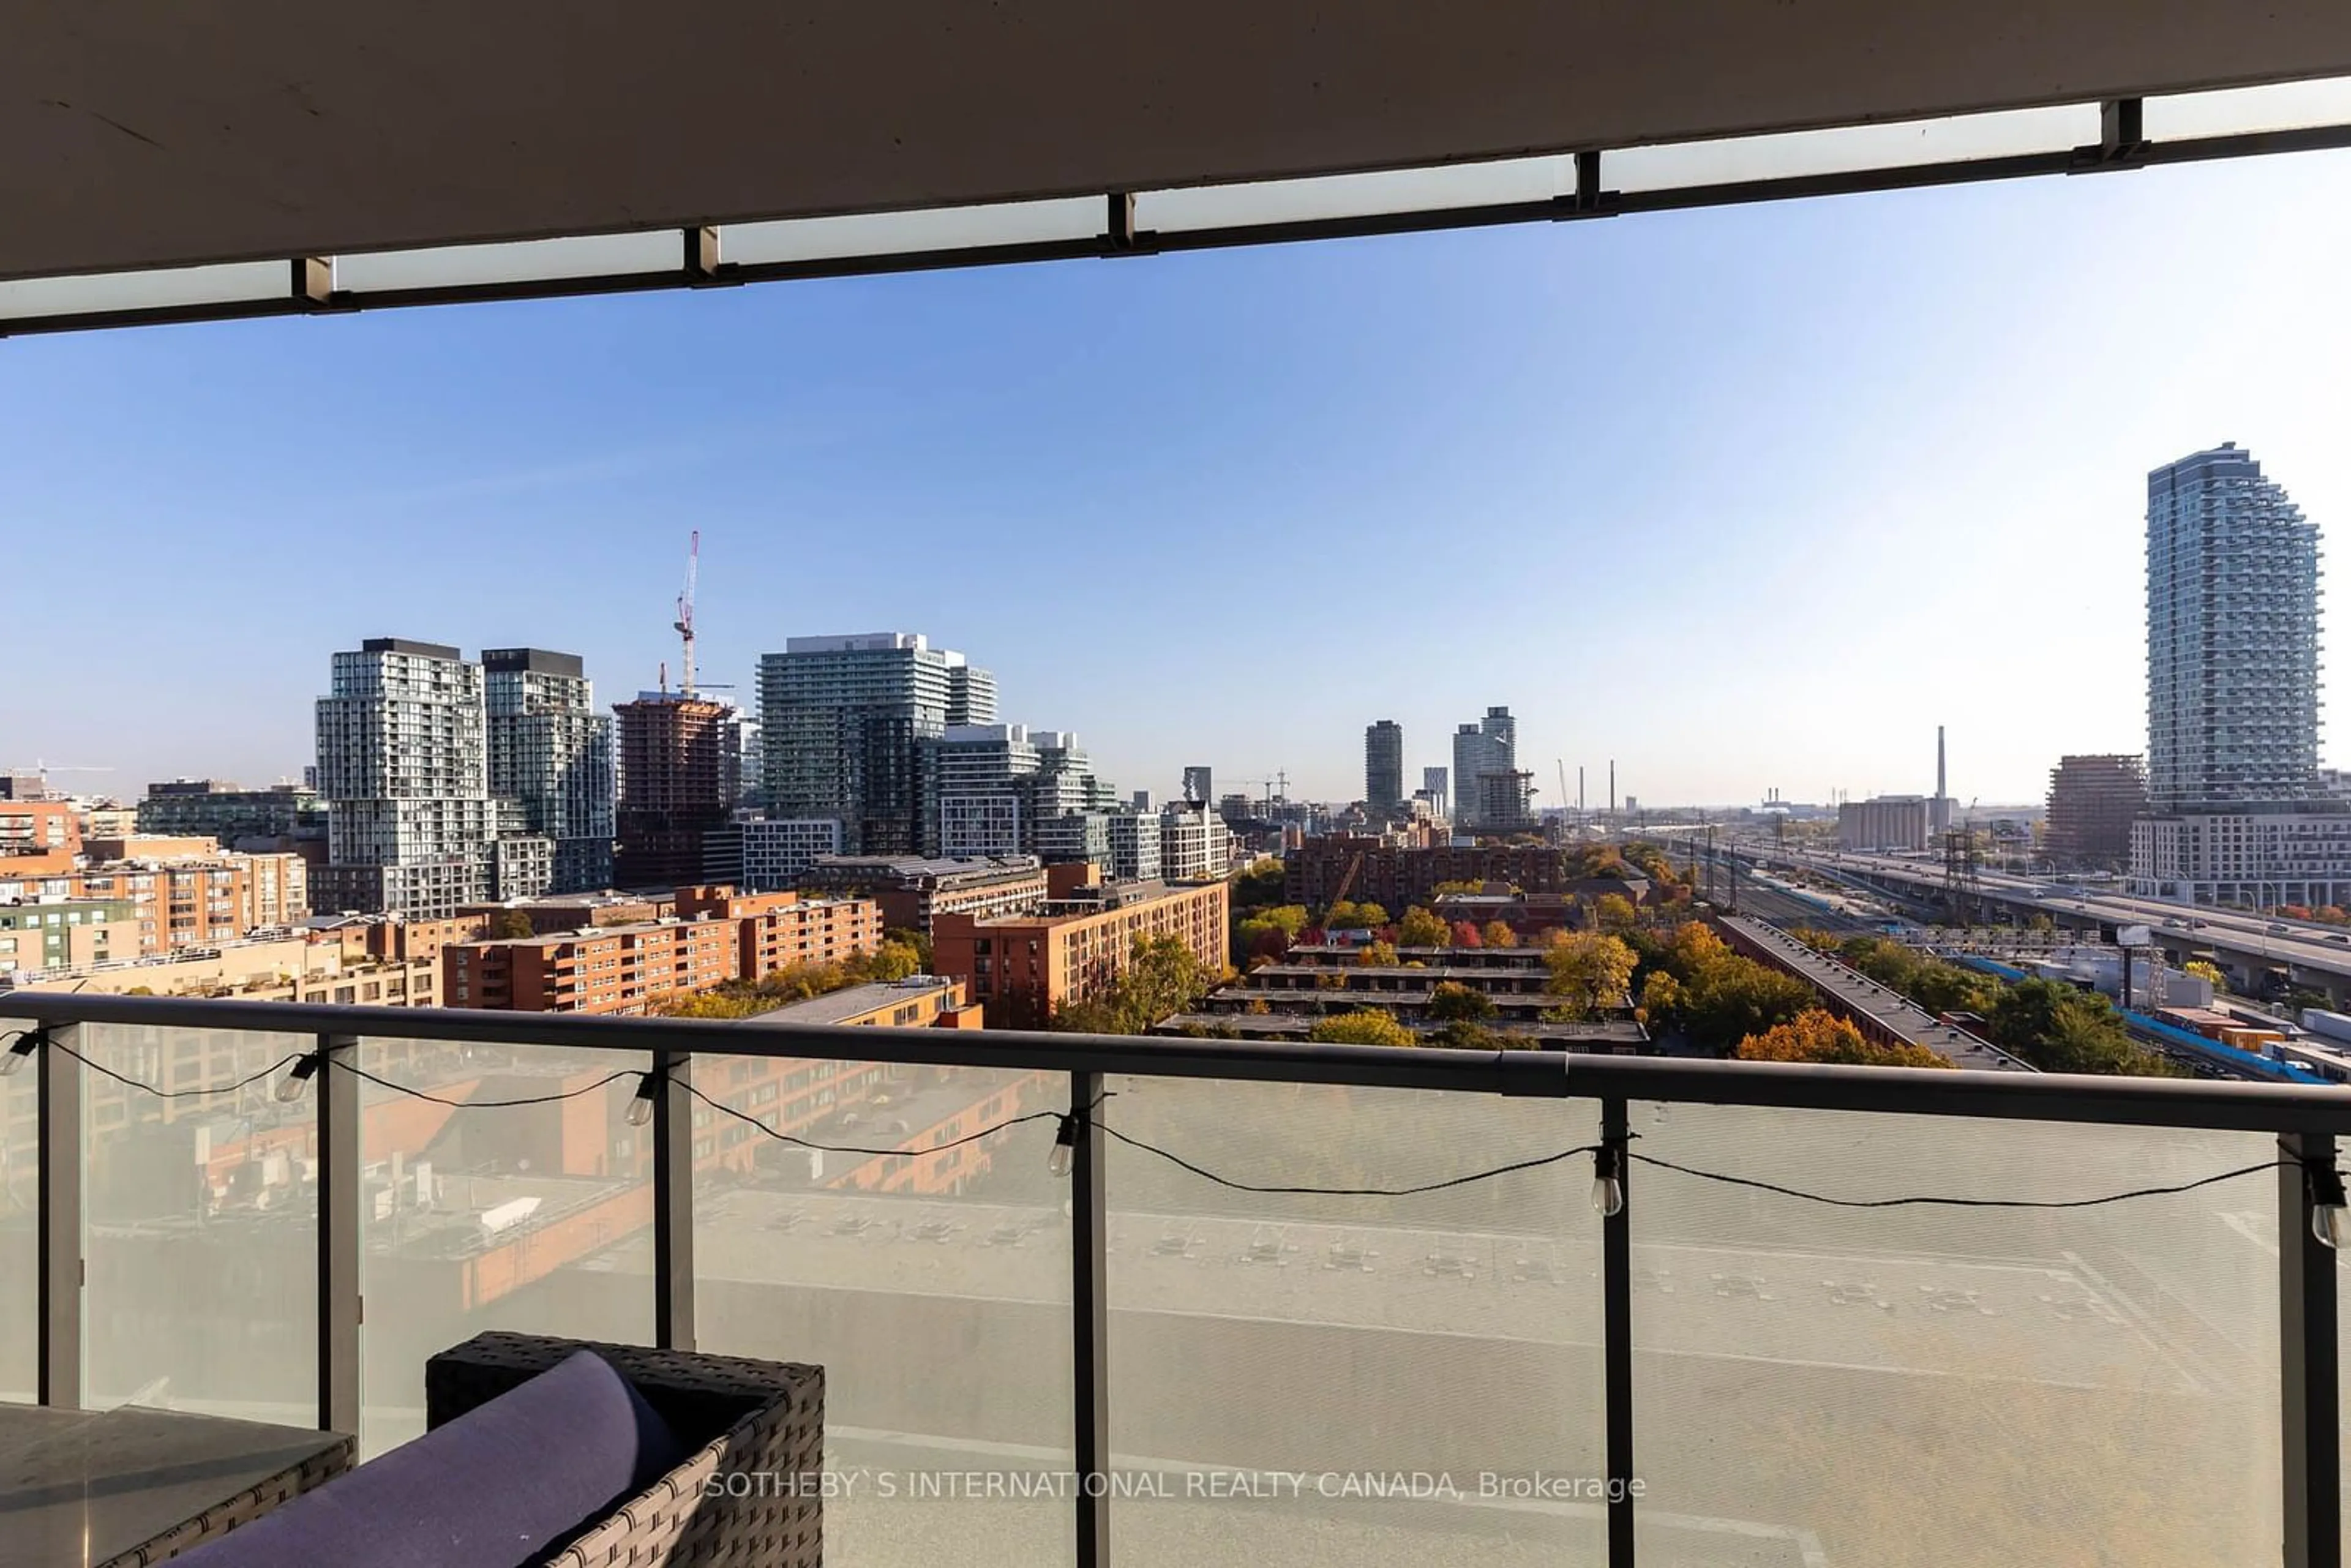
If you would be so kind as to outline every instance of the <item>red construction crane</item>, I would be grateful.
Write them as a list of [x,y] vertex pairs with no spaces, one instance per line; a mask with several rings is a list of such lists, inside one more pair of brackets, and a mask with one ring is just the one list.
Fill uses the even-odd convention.
[[688,564],[684,589],[676,601],[676,618],[673,627],[683,639],[681,694],[690,699],[695,693],[694,604],[698,570],[698,549],[699,535],[697,529],[691,532]]

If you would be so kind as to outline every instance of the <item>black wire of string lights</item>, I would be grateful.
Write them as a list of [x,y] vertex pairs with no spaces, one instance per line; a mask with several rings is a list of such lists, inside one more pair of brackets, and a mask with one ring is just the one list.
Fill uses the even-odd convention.
[[[1112,1127],[1093,1114],[1113,1093],[1105,1091],[1081,1109],[1025,1113],[922,1149],[820,1143],[780,1131],[679,1078],[669,1079],[691,1098],[783,1144],[810,1151],[880,1157],[935,1153],[975,1143],[1026,1124],[1052,1120],[1057,1128],[1048,1164],[1054,1176],[1069,1175],[1081,1124],[1226,1189],[1259,1195],[1347,1197],[1402,1197],[1458,1188],[1590,1155],[1595,1163],[1592,1201],[1604,1217],[1614,1218],[1625,1207],[1622,1175],[1626,1159],[1686,1176],[1832,1207],[1860,1209],[1935,1207],[1980,1209],[2052,1210],[2084,1208],[2187,1192],[2300,1164],[2311,1186],[2314,1233],[2330,1247],[2351,1241],[2351,1205],[2346,1205],[2343,1176],[2332,1163],[2274,1159],[2228,1169],[2191,1180],[2066,1199],[2022,1198],[1926,1194],[1865,1198],[1842,1197],[1682,1164],[1607,1142],[1582,1145],[1425,1183],[1395,1186],[1349,1186],[1254,1183],[1220,1174],[1165,1147]],[[298,1100],[323,1061],[393,1092],[457,1109],[489,1109],[544,1104],[578,1098],[633,1076],[640,1082],[626,1117],[635,1126],[651,1122],[664,1072],[619,1068],[582,1085],[542,1095],[463,1101],[399,1083],[327,1052],[295,1053],[227,1085],[167,1092],[108,1068],[36,1029],[15,1030],[0,1064],[0,1077],[15,1071],[44,1042],[122,1084],[167,1100],[231,1093],[291,1066],[277,1094],[280,1100]]]

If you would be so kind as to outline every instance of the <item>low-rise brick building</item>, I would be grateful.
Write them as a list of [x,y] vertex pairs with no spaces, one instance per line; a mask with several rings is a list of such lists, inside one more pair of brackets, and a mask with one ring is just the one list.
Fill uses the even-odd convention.
[[[984,919],[967,915],[939,915],[933,925],[934,967],[940,974],[967,981],[973,999],[987,1007],[990,1021],[1018,1028],[1044,1028],[1061,1008],[1098,995],[1125,971],[1135,941],[1174,936],[1210,971],[1222,971],[1229,962],[1228,884],[1218,881],[1196,883],[1090,884],[1063,887],[1036,913]],[[1053,868],[1058,873],[1089,873],[1090,864]]]

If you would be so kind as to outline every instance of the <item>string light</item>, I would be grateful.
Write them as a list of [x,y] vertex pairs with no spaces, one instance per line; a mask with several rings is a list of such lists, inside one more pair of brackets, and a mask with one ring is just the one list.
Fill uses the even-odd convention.
[[0,1056],[0,1078],[13,1076],[21,1071],[42,1042],[42,1036],[35,1030],[17,1030],[14,1034],[5,1056]]
[[274,1097],[280,1103],[292,1103],[300,1101],[307,1092],[308,1082],[318,1070],[321,1058],[320,1053],[311,1053],[297,1059],[285,1077],[278,1082]]
[[1625,1208],[1625,1198],[1622,1176],[1623,1153],[1615,1145],[1604,1143],[1593,1150],[1594,1176],[1592,1191],[1592,1206],[1604,1218],[1613,1218],[1622,1214]]
[[2314,1239],[2331,1249],[2340,1249],[2351,1238],[2351,1207],[2346,1207],[2345,1181],[2338,1168],[2331,1160],[2325,1164],[2310,1163],[2304,1166],[2311,1206],[2310,1227]]
[[[681,1078],[672,1082],[716,1113],[738,1120],[779,1142],[810,1150],[877,1157],[935,1153],[986,1139],[1024,1124],[1050,1119],[1058,1124],[1047,1167],[1057,1179],[1072,1170],[1079,1124],[1228,1189],[1258,1194],[1349,1197],[1411,1197],[1477,1184],[1588,1155],[1593,1157],[1593,1207],[1604,1218],[1614,1218],[1625,1207],[1623,1163],[1626,1158],[1687,1176],[1834,1207],[1869,1208],[1928,1206],[1995,1209],[2068,1209],[2184,1193],[2294,1163],[2273,1159],[2176,1184],[2130,1189],[2076,1199],[2032,1199],[1927,1195],[1854,1199],[1693,1166],[1604,1144],[1581,1145],[1427,1183],[1395,1187],[1349,1187],[1250,1183],[1218,1174],[1158,1145],[1127,1134],[1090,1114],[1113,1094],[1107,1091],[1081,1112],[1041,1111],[1021,1114],[923,1149],[823,1144],[788,1134],[714,1098]],[[291,1065],[275,1092],[279,1102],[299,1101],[327,1059],[321,1052],[291,1055],[252,1075],[215,1088],[165,1091],[124,1075],[35,1031],[18,1031],[0,1060],[0,1077],[15,1072],[45,1042],[108,1078],[162,1099],[231,1093]],[[627,1116],[632,1125],[643,1125],[653,1118],[657,1075],[624,1069],[569,1090],[540,1095],[489,1100],[461,1100],[435,1094],[379,1076],[337,1056],[330,1065],[396,1093],[458,1109],[486,1109],[551,1103],[591,1093],[626,1077],[639,1080]],[[2305,1164],[2314,1238],[2332,1249],[2351,1245],[2351,1201],[2346,1201],[2344,1177],[2334,1165]]]

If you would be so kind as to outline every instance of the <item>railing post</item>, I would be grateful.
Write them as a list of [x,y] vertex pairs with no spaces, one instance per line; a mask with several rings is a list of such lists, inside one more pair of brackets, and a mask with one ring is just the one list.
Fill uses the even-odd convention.
[[358,1038],[322,1033],[315,1038],[320,1062],[313,1076],[318,1101],[318,1281],[319,1426],[325,1430],[356,1435],[360,1430],[361,1394],[361,1148],[359,1080],[349,1069],[357,1066]]
[[654,1328],[656,1343],[660,1348],[690,1351],[695,1345],[692,1096],[686,1090],[693,1058],[684,1051],[659,1051],[654,1053],[655,1094],[653,1141]]
[[2282,1375],[2281,1405],[2283,1469],[2283,1563],[2286,1568],[2342,1568],[2338,1339],[2335,1251],[2316,1238],[2311,1228],[2313,1195],[2308,1168],[2333,1169],[2336,1142],[2332,1134],[2281,1134],[2278,1203]]
[[37,1399],[44,1406],[78,1409],[82,1397],[83,1352],[83,1204],[84,1133],[81,1064],[69,1051],[81,1051],[79,1025],[44,1025],[37,1070]]
[[1077,1118],[1071,1164],[1072,1326],[1074,1416],[1073,1448],[1078,1487],[1075,1499],[1076,1568],[1101,1568],[1109,1562],[1108,1478],[1111,1467],[1108,1423],[1106,1144],[1092,1125],[1103,1092],[1102,1074],[1081,1071],[1071,1073],[1071,1113]]
[[1601,1101],[1601,1142],[1615,1153],[1614,1169],[1625,1198],[1614,1213],[1603,1217],[1604,1365],[1605,1414],[1605,1468],[1609,1487],[1605,1507],[1609,1568],[1631,1568],[1636,1560],[1635,1541],[1633,1367],[1630,1240],[1631,1204],[1630,1162],[1623,1156],[1628,1141],[1627,1103],[1621,1097],[1607,1096]]

